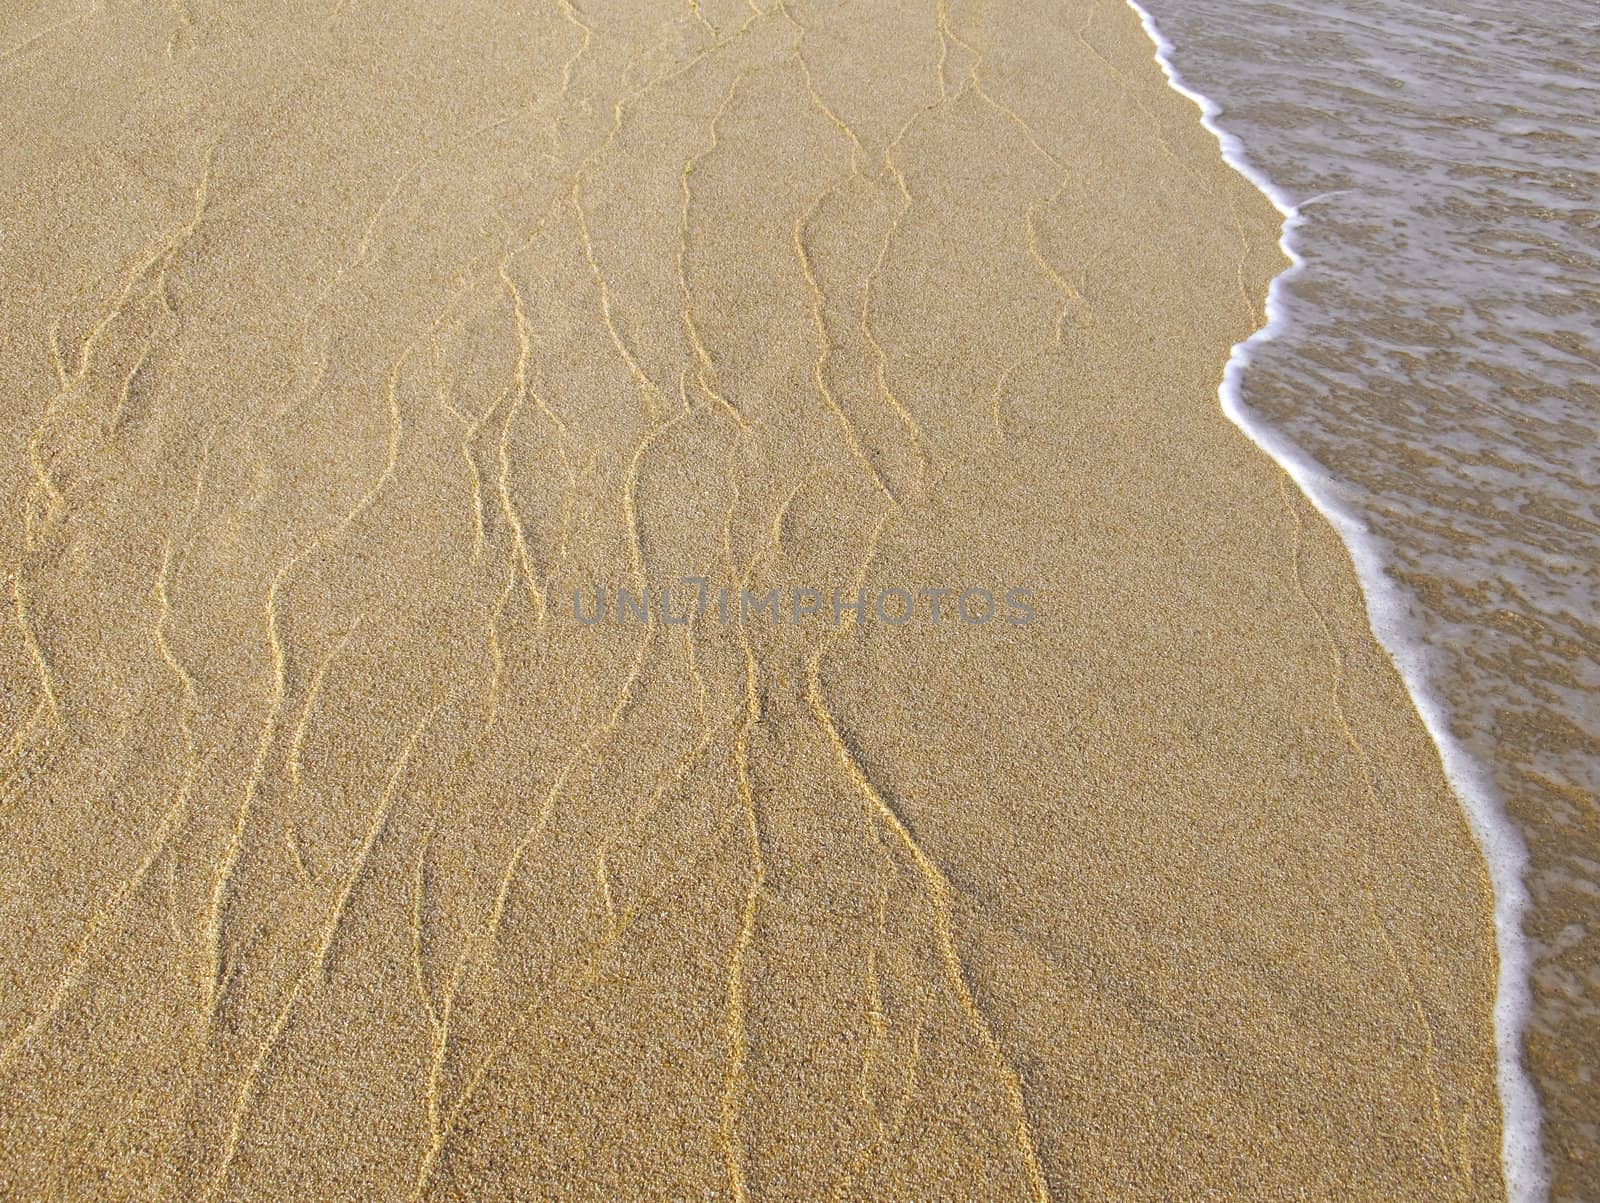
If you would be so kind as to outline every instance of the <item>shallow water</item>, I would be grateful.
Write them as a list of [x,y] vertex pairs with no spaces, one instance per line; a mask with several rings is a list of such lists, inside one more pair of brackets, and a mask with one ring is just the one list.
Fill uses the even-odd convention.
[[[1243,420],[1303,453],[1314,493],[1367,528],[1352,535],[1380,634],[1405,665],[1424,709],[1436,707],[1456,784],[1490,811],[1490,860],[1514,865],[1525,841],[1527,908],[1510,960],[1527,957],[1533,993],[1523,1057],[1539,1097],[1552,1198],[1595,1198],[1600,1186],[1600,1083],[1592,1072],[1600,1025],[1600,930],[1591,918],[1600,885],[1600,706],[1600,619],[1600,198],[1600,85],[1590,67],[1600,52],[1600,9],[1567,0],[1512,6],[1457,0],[1429,7],[1392,0],[1339,0],[1310,9],[1257,0],[1147,0],[1183,82],[1219,106],[1218,124],[1241,141],[1244,158],[1299,215],[1290,243],[1306,265],[1275,289],[1276,336],[1253,342],[1240,382]],[[1492,815],[1503,812],[1515,828],[1507,847],[1493,848]],[[1537,1194],[1534,1165],[1510,1179]]]

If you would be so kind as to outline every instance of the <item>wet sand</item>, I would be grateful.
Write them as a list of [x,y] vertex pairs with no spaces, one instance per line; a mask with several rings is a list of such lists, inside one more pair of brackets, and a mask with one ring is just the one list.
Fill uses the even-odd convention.
[[[1420,722],[1369,629],[1347,556],[1330,529],[1216,406],[1227,349],[1255,328],[1278,255],[1275,211],[1225,165],[1121,3],[750,7],[702,0],[682,10],[546,5],[49,6],[2,21],[4,486],[0,535],[11,613],[0,642],[5,753],[0,838],[0,1195],[33,1198],[1501,1198],[1490,897],[1484,865]],[[869,621],[577,622],[572,593],[676,585],[688,575],[734,590],[1031,589],[1033,622]]]

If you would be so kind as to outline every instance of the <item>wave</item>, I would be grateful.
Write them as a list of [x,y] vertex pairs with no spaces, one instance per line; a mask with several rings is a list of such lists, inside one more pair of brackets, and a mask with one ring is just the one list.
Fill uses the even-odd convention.
[[1523,1035],[1531,1009],[1531,952],[1522,930],[1529,899],[1522,877],[1529,861],[1525,842],[1508,818],[1502,797],[1487,767],[1451,732],[1445,700],[1432,686],[1432,650],[1424,638],[1408,593],[1390,577],[1387,545],[1340,496],[1339,482],[1290,438],[1255,412],[1245,399],[1243,381],[1256,351],[1288,330],[1285,291],[1306,268],[1294,236],[1306,221],[1305,209],[1336,194],[1326,192],[1295,203],[1251,160],[1242,140],[1221,125],[1222,107],[1186,83],[1174,62],[1175,48],[1138,0],[1126,0],[1155,47],[1155,57],[1172,89],[1198,105],[1203,126],[1216,137],[1224,160],[1259,189],[1282,215],[1280,245],[1290,264],[1268,287],[1265,324],[1232,348],[1218,393],[1223,412],[1286,472],[1339,535],[1350,553],[1365,598],[1370,627],[1398,670],[1439,753],[1446,777],[1460,800],[1487,864],[1493,890],[1499,970],[1494,1014],[1498,1085],[1502,1110],[1502,1160],[1508,1199],[1513,1203],[1538,1203],[1549,1194],[1541,1145],[1539,1104],[1521,1057]]

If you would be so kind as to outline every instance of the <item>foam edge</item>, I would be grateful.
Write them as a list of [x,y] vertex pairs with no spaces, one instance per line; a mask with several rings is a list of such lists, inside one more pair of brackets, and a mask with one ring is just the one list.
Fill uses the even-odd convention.
[[1270,282],[1265,308],[1267,323],[1232,348],[1218,393],[1223,413],[1284,470],[1341,537],[1355,566],[1373,632],[1395,665],[1439,753],[1446,778],[1459,799],[1486,862],[1493,890],[1498,972],[1494,1017],[1498,1084],[1502,1113],[1502,1164],[1508,1203],[1545,1203],[1549,1182],[1540,1139],[1540,1111],[1536,1093],[1521,1060],[1522,1039],[1531,1008],[1530,953],[1521,924],[1530,899],[1522,877],[1529,861],[1524,840],[1507,817],[1504,802],[1487,769],[1450,731],[1447,706],[1429,686],[1429,651],[1407,593],[1387,574],[1384,544],[1339,497],[1335,480],[1301,448],[1250,410],[1243,399],[1242,380],[1255,348],[1279,336],[1288,326],[1284,297],[1286,288],[1306,267],[1294,244],[1294,233],[1305,221],[1302,210],[1321,196],[1294,205],[1249,159],[1241,140],[1220,125],[1221,106],[1186,84],[1173,62],[1173,47],[1138,0],[1125,0],[1155,47],[1154,56],[1171,88],[1197,105],[1203,126],[1217,139],[1224,161],[1252,183],[1283,216],[1279,244],[1290,265]]

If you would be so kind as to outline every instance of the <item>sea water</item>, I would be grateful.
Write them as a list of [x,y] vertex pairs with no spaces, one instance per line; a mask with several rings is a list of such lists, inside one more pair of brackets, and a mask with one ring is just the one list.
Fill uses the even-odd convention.
[[[1137,10],[1175,87],[1199,103],[1228,160],[1257,183],[1285,215],[1284,243],[1296,265],[1272,285],[1268,326],[1233,352],[1222,393],[1223,408],[1292,474],[1345,538],[1362,579],[1374,628],[1406,679],[1485,853],[1496,893],[1501,975],[1496,1016],[1508,1191],[1518,1201],[1547,1193],[1536,1086],[1568,1156],[1594,1141],[1592,1052],[1600,1030],[1600,935],[1591,915],[1600,884],[1600,617],[1600,71],[1600,7],[1583,0],[1518,3],[1334,0],[1309,6],[1258,0],[1141,0]],[[1524,1035],[1538,1034],[1538,1057],[1525,1056]]]

